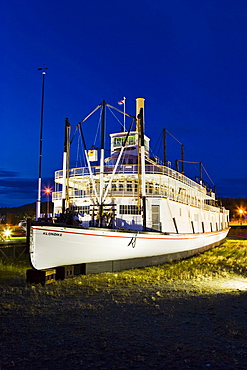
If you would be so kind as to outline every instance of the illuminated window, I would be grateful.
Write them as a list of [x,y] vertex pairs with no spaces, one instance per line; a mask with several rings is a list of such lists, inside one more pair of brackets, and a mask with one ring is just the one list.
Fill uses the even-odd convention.
[[[124,144],[126,137],[127,136],[121,136],[123,137],[118,137],[114,138],[114,139],[113,143],[114,147],[121,146]],[[135,141],[135,136],[129,136],[127,140],[127,145],[135,145],[136,139]]]
[[89,214],[90,212],[90,206],[79,206],[77,210],[78,210],[79,213],[85,214]]
[[136,205],[120,205],[119,208],[119,213],[122,214],[136,215],[141,214],[141,212]]
[[127,181],[127,190],[128,192],[132,192],[132,181]]
[[122,144],[122,138],[120,137],[116,137],[118,138],[114,138],[114,147],[119,146],[123,145]]
[[129,136],[128,141],[128,145],[135,145],[135,136]]
[[123,191],[124,189],[124,183],[123,182],[119,182],[119,191]]

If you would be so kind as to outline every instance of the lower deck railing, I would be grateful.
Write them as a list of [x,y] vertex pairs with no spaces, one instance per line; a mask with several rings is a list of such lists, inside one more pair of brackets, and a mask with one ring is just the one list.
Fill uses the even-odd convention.
[[[197,199],[194,197],[189,197],[185,195],[180,195],[173,192],[166,191],[159,193],[153,192],[146,195],[147,198],[164,198],[168,199],[193,206],[210,211],[216,211],[221,212],[222,208],[206,204],[199,199]],[[82,190],[70,189],[69,192],[69,198],[72,203],[76,203],[79,199],[84,198],[92,198],[94,195],[93,191],[86,191]],[[108,195],[110,197],[130,197],[137,198],[138,194],[137,191],[110,191]],[[62,199],[62,191],[57,191],[52,193],[52,202],[57,201]]]

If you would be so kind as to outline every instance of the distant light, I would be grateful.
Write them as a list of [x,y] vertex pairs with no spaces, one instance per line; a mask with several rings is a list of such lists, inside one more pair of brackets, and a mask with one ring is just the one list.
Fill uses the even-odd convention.
[[12,230],[8,229],[4,231],[4,235],[7,239],[8,238],[11,236],[11,231]]
[[52,192],[52,188],[45,188],[44,190],[45,194],[50,194]]

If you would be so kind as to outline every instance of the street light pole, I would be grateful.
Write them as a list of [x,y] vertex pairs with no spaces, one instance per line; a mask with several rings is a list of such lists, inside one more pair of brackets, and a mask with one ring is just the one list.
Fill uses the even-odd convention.
[[40,145],[39,160],[38,179],[38,198],[36,204],[36,219],[37,221],[40,217],[41,201],[41,184],[42,164],[42,150],[43,130],[43,125],[44,105],[44,91],[45,77],[46,73],[45,70],[49,69],[45,67],[45,64],[43,68],[39,68],[37,69],[42,71],[42,93],[41,108],[40,127]]
[[45,188],[45,193],[47,196],[47,218],[49,218],[49,195],[51,194],[52,190],[51,188]]

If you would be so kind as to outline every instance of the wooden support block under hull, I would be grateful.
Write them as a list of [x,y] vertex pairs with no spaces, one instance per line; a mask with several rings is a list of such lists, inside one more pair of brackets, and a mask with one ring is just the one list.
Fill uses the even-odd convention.
[[28,269],[26,272],[26,276],[27,284],[37,284],[46,285],[56,281],[56,269],[50,269],[40,270],[32,269]]
[[56,280],[63,280],[65,279],[74,277],[74,267],[73,265],[63,266],[56,267]]

